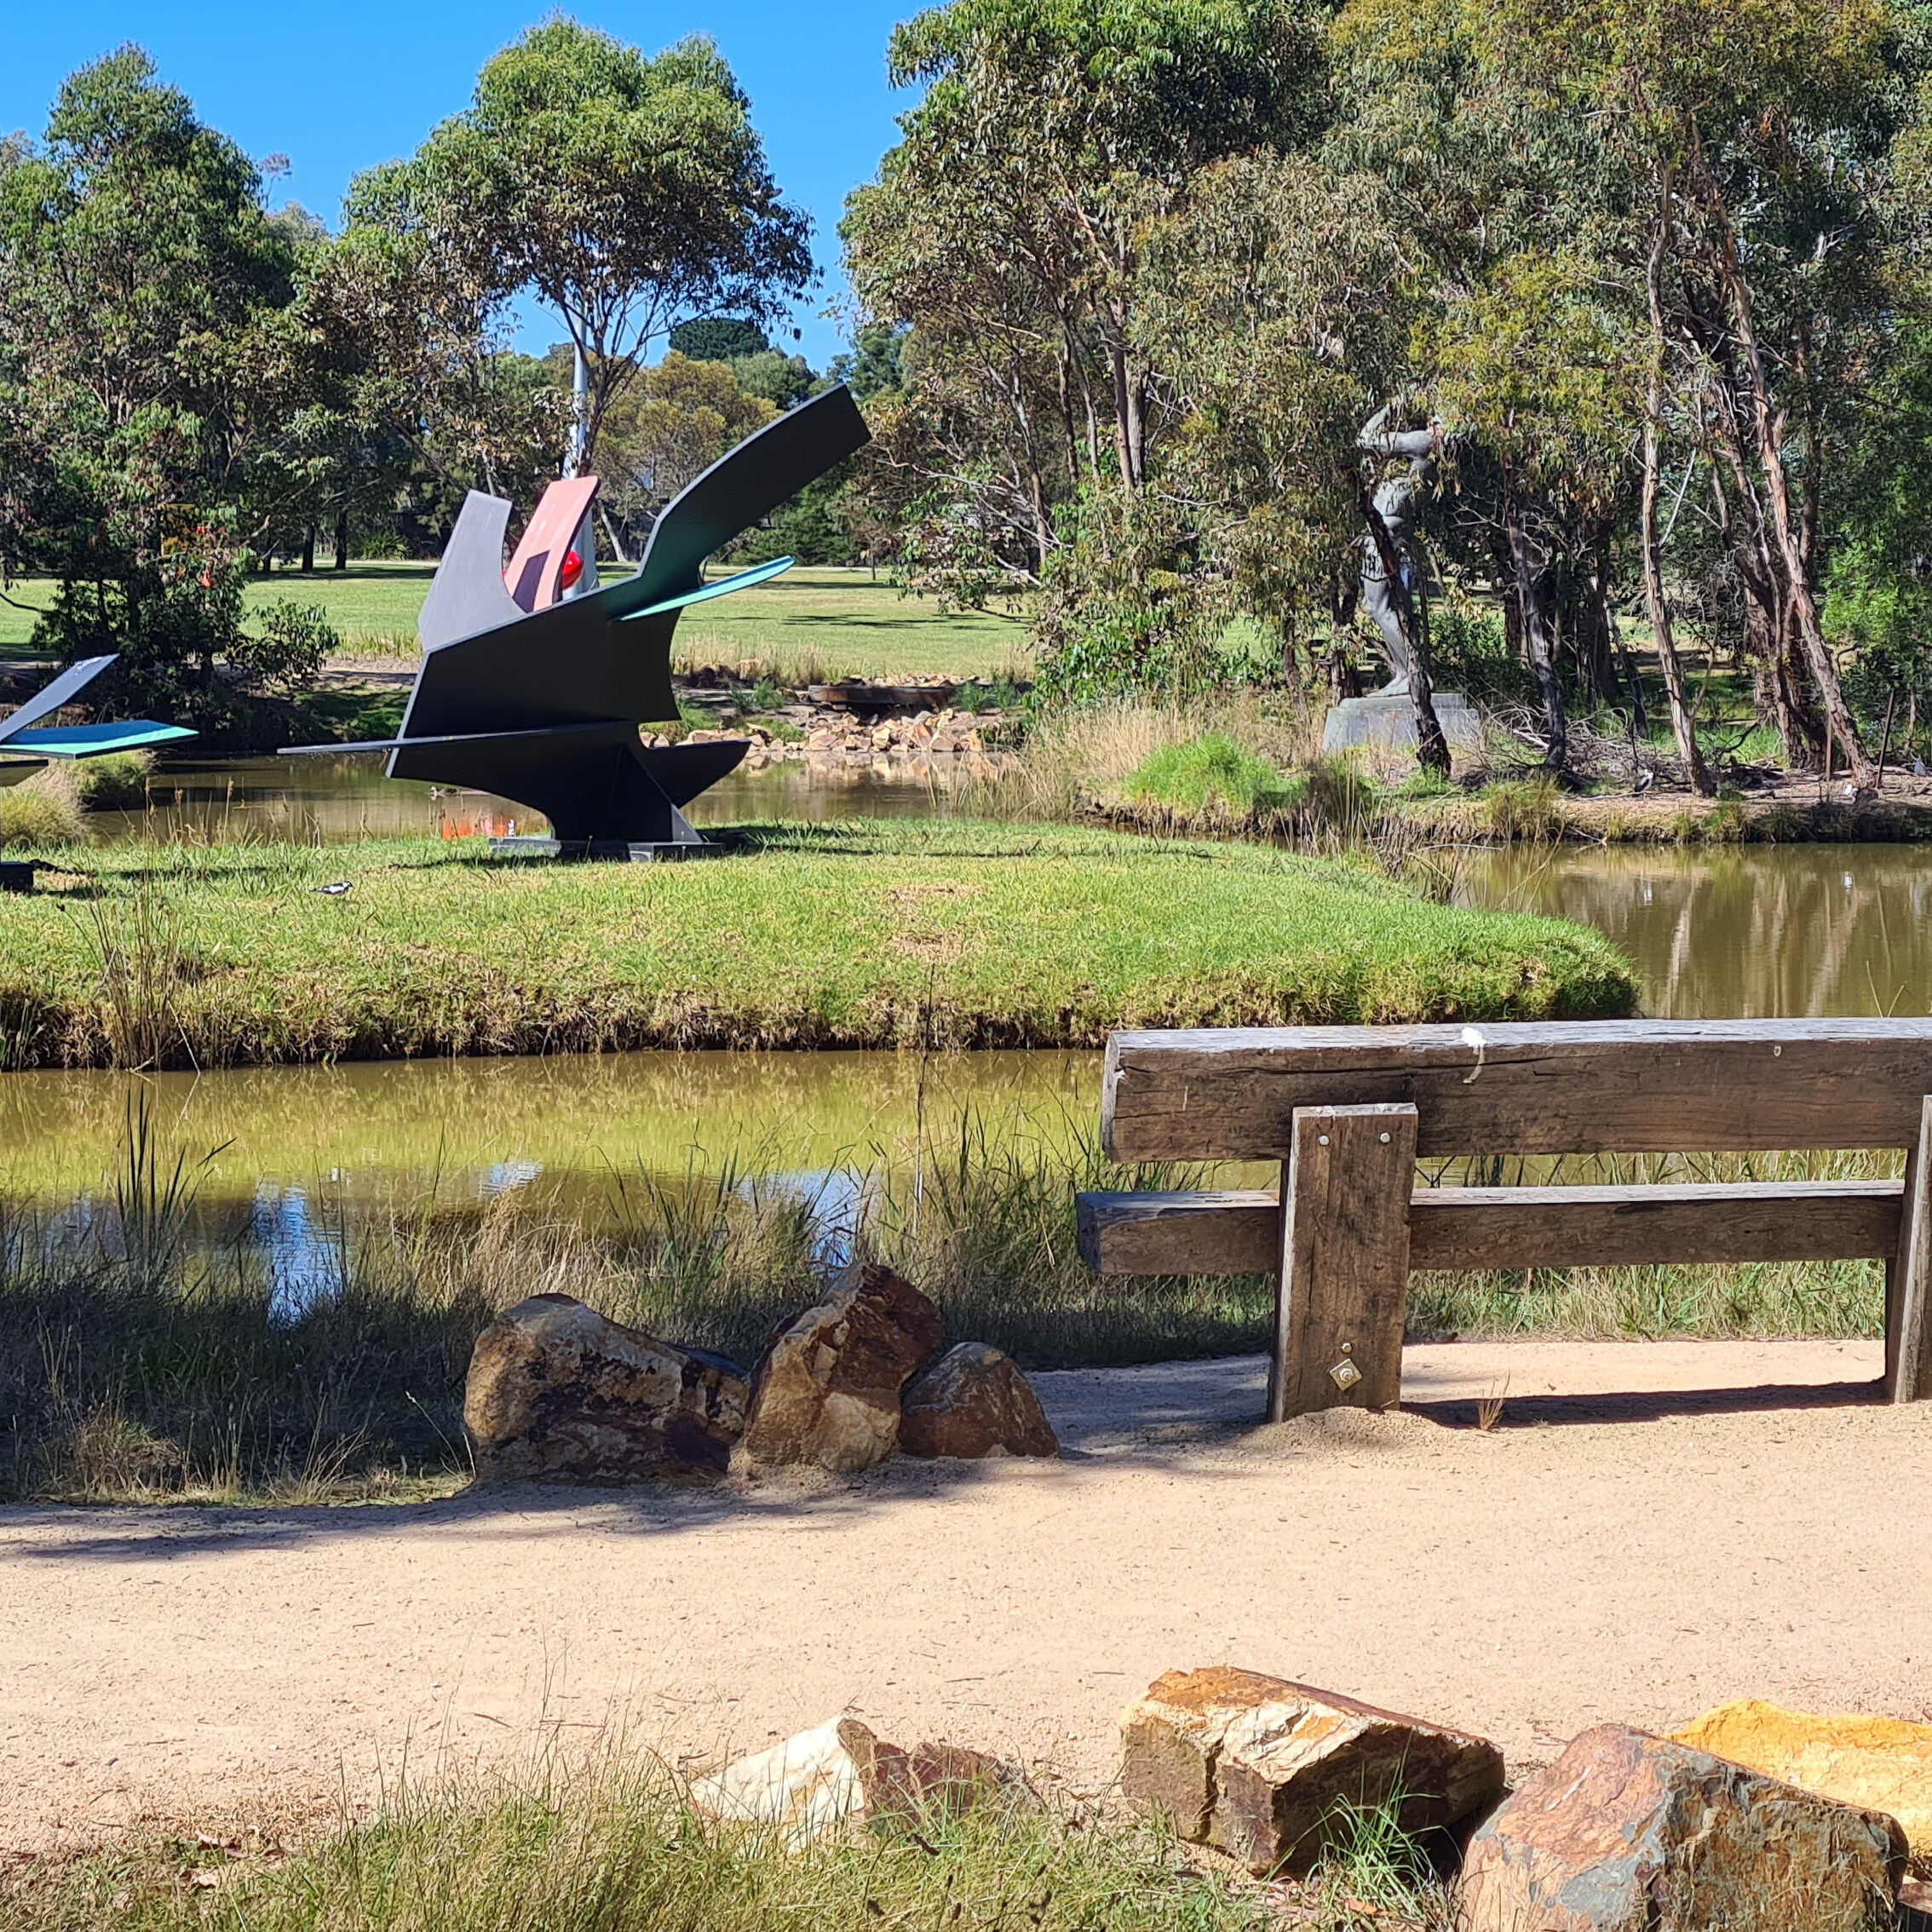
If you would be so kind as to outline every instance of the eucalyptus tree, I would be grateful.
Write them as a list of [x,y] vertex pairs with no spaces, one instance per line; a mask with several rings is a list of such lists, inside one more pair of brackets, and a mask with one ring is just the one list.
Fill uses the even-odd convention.
[[272,216],[264,204],[262,173],[238,146],[199,119],[187,96],[158,81],[148,56],[130,45],[77,71],[60,86],[42,142],[10,142],[0,153],[0,552],[12,566],[53,577],[56,593],[34,630],[40,645],[69,658],[107,647],[124,657],[118,675],[141,697],[218,725],[231,710],[234,683],[217,683],[218,660],[268,681],[312,663],[318,632],[300,613],[277,612],[244,630],[239,584],[250,553],[311,480],[319,459],[287,426],[316,400],[317,373],[294,309],[306,244],[301,225]]
[[[1083,493],[1143,491],[1153,474],[1164,411],[1161,371],[1147,359],[1136,329],[1142,233],[1177,205],[1194,175],[1219,158],[1298,141],[1325,112],[1317,18],[1279,0],[958,0],[919,14],[894,31],[888,62],[895,85],[924,87],[875,179],[852,195],[842,229],[851,276],[867,322],[906,330],[900,392],[885,416],[874,472],[895,480],[909,506],[921,508],[934,573],[974,594],[998,584],[1034,584],[1061,540],[1060,520]],[[1123,515],[1097,505],[1081,520],[1097,532],[1121,524]]]
[[1486,56],[1488,31],[1481,10],[1457,4],[1353,0],[1336,22],[1336,66],[1343,111],[1325,150],[1331,164],[1381,181],[1404,246],[1406,298],[1413,319],[1406,377],[1447,428],[1442,491],[1429,520],[1448,561],[1496,587],[1511,641],[1535,676],[1546,763],[1560,770],[1567,761],[1566,649],[1591,697],[1613,697],[1619,685],[1609,602],[1614,541],[1630,499],[1639,417],[1629,379],[1632,302],[1618,258],[1629,230],[1628,198],[1592,125],[1558,114]]
[[1896,18],[1881,0],[1596,0],[1555,10],[1542,0],[1498,0],[1483,14],[1496,58],[1522,87],[1543,91],[1553,112],[1583,112],[1604,129],[1646,211],[1642,279],[1648,323],[1640,544],[1647,601],[1667,680],[1675,656],[1659,515],[1673,387],[1693,411],[1711,461],[1714,507],[1734,538],[1759,609],[1758,633],[1775,669],[1790,752],[1798,676],[1806,681],[1856,784],[1870,786],[1877,768],[1849,706],[1820,618],[1821,510],[1855,388],[1874,368],[1869,330],[1879,319],[1871,287]]
[[1147,233],[1136,344],[1162,374],[1175,418],[1162,472],[1163,490],[1186,503],[1206,539],[1206,554],[1247,607],[1277,621],[1288,653],[1325,657],[1339,679],[1353,653],[1352,628],[1360,598],[1368,474],[1359,443],[1362,423],[1407,375],[1406,247],[1380,184],[1366,175],[1338,173],[1308,157],[1264,152],[1204,170],[1183,204]]
[[607,411],[649,348],[686,317],[726,313],[757,324],[779,314],[813,282],[807,216],[781,198],[743,91],[712,43],[694,36],[653,57],[559,14],[534,27],[482,67],[470,107],[436,127],[412,158],[359,175],[347,202],[351,226],[423,239],[486,306],[531,291],[560,313],[577,354],[584,383],[578,440],[588,462]]

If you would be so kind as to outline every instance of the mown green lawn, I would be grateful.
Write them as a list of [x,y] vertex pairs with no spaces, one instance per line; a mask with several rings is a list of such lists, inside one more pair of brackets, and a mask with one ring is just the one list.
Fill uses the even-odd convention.
[[906,822],[750,827],[728,857],[671,867],[490,861],[481,842],[385,842],[342,847],[111,847],[49,855],[72,870],[0,920],[0,1065],[210,1065],[663,1046],[846,1048],[1096,1045],[1120,1025],[1392,1021],[1622,1014],[1636,997],[1631,968],[1599,934],[1561,922],[1440,907],[1349,867],[1251,846],[1166,842],[1061,826]]
[[[888,580],[862,569],[800,566],[768,584],[696,607],[683,619],[676,635],[676,655],[686,663],[735,664],[750,658],[768,658],[783,676],[816,679],[848,675],[943,674],[964,679],[1025,669],[1028,661],[1026,629],[1018,621],[971,612],[942,612],[934,600],[902,595]],[[434,569],[428,563],[357,562],[346,571],[283,572],[250,580],[244,595],[250,608],[283,600],[319,607],[353,651],[415,650],[416,620]],[[26,654],[36,612],[50,601],[54,586],[46,579],[22,579],[9,586],[0,608],[0,658]]]

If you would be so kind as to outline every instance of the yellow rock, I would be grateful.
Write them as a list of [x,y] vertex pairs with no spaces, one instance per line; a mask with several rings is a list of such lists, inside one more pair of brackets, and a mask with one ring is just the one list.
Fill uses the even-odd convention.
[[1674,1734],[1676,1740],[1821,1796],[1889,1814],[1899,1821],[1906,1834],[1914,1863],[1932,1861],[1932,1726],[1875,1716],[1815,1716],[1791,1712],[1764,1701],[1744,1700],[1721,1705]]

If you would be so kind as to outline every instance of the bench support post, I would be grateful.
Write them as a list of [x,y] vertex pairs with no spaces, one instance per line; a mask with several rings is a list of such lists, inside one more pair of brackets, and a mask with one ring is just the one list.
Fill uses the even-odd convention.
[[1333,1406],[1389,1408],[1399,1400],[1409,1262],[1409,1205],[1413,1183],[1419,1117],[1412,1104],[1379,1104],[1343,1107],[1302,1107],[1293,1110],[1290,1159],[1283,1170],[1282,1251],[1277,1294],[1277,1340],[1269,1382],[1268,1420],[1276,1422]]
[[1887,1262],[1884,1392],[1889,1400],[1900,1403],[1932,1399],[1932,1095],[1923,1101],[1918,1137],[1908,1157],[1897,1256]]

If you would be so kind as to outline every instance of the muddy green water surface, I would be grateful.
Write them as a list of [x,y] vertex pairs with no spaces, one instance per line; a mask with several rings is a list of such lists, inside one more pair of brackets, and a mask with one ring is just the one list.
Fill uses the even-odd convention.
[[1458,897],[1467,905],[1557,916],[1596,928],[1623,949],[1640,969],[1645,1014],[1681,1018],[1926,1015],[1932,1004],[1932,847],[1905,845],[1754,845],[1711,853],[1642,847],[1508,848],[1469,853]]

